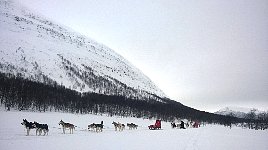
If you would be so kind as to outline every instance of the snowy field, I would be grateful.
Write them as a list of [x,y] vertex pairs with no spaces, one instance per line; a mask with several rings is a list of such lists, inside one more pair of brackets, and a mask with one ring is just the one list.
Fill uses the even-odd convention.
[[[65,113],[49,112],[44,113],[34,112],[4,111],[1,107],[0,114],[0,150],[30,150],[51,150],[49,149],[62,150],[86,149],[89,150],[209,150],[213,149],[218,150],[241,150],[268,150],[268,131],[260,131],[244,129],[236,127],[231,129],[216,125],[209,125],[195,129],[193,128],[189,128],[185,130],[177,129],[171,129],[170,122],[162,122],[162,130],[148,130],[147,125],[154,124],[155,120],[131,118],[111,117],[95,115],[86,115]],[[48,136],[35,136],[35,130],[31,130],[30,136],[26,136],[26,129],[20,124],[25,117],[29,121],[36,121],[40,123],[48,123],[50,132]],[[131,130],[127,129],[121,132],[115,132],[112,123],[113,121],[125,123],[133,122],[139,125],[138,130]],[[58,124],[61,119],[66,122],[74,123],[77,127],[72,135],[68,131],[64,135],[61,128]],[[104,120],[104,129],[102,133],[97,133],[87,130],[87,125],[93,123],[99,123]]]

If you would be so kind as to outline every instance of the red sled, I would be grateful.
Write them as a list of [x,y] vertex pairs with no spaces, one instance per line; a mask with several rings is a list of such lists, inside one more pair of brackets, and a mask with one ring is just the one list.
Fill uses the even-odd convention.
[[156,120],[155,124],[153,125],[148,126],[148,127],[150,130],[161,129],[161,120]]

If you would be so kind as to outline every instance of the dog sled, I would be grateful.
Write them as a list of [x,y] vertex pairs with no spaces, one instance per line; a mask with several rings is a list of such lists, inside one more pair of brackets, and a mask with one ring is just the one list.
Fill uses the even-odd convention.
[[147,127],[151,130],[161,129],[161,120],[156,120],[155,124],[154,125],[150,125]]

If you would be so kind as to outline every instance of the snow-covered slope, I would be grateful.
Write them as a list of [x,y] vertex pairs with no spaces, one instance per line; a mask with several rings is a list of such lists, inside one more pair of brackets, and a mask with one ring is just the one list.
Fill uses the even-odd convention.
[[246,118],[247,114],[252,113],[250,112],[255,113],[255,115],[258,115],[262,113],[266,113],[263,111],[261,111],[257,109],[253,108],[236,107],[235,107],[226,107],[221,109],[218,111],[214,113],[216,114],[225,115],[229,115],[234,116],[240,118]]
[[162,97],[167,97],[150,79],[126,60],[111,49],[65,27],[52,22],[32,12],[15,1],[0,0],[0,72],[15,74],[39,82],[52,83],[55,81],[59,84],[63,85],[68,88],[81,92],[93,92],[105,94],[110,94],[139,97],[150,97],[156,95]]

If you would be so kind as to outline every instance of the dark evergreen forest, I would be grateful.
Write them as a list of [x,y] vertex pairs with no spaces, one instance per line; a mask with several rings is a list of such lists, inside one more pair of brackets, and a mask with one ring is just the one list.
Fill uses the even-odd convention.
[[212,123],[228,124],[242,122],[250,122],[250,119],[243,119],[230,116],[224,116],[197,110],[186,106],[178,102],[168,99],[162,99],[165,103],[147,99],[133,99],[122,96],[112,95],[106,95],[94,93],[80,93],[66,88],[49,79],[44,78],[45,83],[34,82],[27,79],[9,74],[0,73],[0,96],[1,104],[8,110],[12,108],[22,111],[22,110],[41,111],[57,111],[86,114],[88,113],[95,114],[106,114],[110,116],[116,115],[125,117],[129,116],[141,118],[155,118],[167,121],[172,121],[179,118],[184,118],[192,120],[197,120]]

